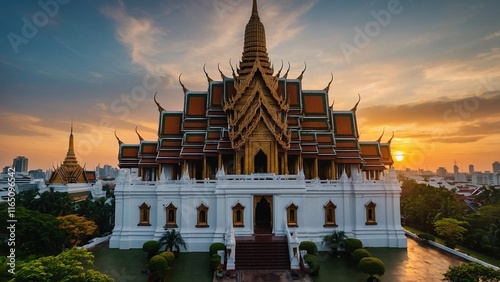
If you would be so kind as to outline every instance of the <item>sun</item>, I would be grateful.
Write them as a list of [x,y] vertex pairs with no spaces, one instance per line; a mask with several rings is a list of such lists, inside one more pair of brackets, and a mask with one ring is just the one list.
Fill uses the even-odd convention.
[[399,151],[396,151],[394,155],[396,161],[400,162],[404,159],[404,155],[403,152]]

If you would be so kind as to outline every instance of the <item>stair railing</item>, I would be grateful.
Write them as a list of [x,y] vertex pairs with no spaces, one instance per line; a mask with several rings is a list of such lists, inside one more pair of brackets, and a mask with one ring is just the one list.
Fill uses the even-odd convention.
[[236,243],[234,230],[232,224],[231,225],[228,234],[226,234],[225,239],[226,251],[227,249],[226,258],[227,256],[226,270],[235,270],[235,263],[236,247]]
[[293,269],[300,269],[300,255],[299,246],[300,242],[298,238],[297,232],[296,230],[290,231],[287,223],[285,218],[285,222],[284,225],[287,238],[290,262],[290,268]]

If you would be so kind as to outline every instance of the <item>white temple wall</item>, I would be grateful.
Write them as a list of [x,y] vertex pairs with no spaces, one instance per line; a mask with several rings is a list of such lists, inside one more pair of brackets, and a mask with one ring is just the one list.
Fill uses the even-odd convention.
[[[314,241],[320,249],[325,249],[321,244],[322,238],[336,230],[345,232],[348,237],[354,237],[363,241],[364,245],[376,247],[406,247],[406,241],[400,224],[399,201],[400,188],[395,181],[373,181],[344,179],[339,181],[306,181],[302,180],[292,181],[246,181],[215,181],[202,183],[191,181],[160,182],[156,185],[133,185],[124,181],[118,181],[115,191],[116,199],[116,223],[110,243],[110,248],[142,248],[142,244],[148,240],[158,240],[163,233],[166,222],[166,207],[171,203],[177,207],[177,229],[182,235],[188,246],[187,251],[207,251],[210,243],[223,241],[223,237],[232,223],[232,207],[238,203],[244,206],[244,227],[234,229],[236,235],[252,235],[254,223],[254,195],[273,195],[272,212],[272,224],[274,235],[284,235],[284,226],[287,219],[286,207],[293,202],[298,208],[297,218],[298,228],[290,228],[296,230],[301,241],[308,240]],[[336,222],[339,227],[324,227],[324,206],[331,200],[336,206]],[[208,228],[197,228],[197,207],[202,203],[208,207]],[[151,226],[139,226],[139,206],[144,203],[151,206],[150,215]],[[371,201],[376,204],[376,225],[366,225],[366,204]]]

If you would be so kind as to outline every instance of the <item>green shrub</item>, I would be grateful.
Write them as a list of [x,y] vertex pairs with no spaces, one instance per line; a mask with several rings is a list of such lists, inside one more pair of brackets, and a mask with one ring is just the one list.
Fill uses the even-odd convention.
[[223,243],[215,242],[216,243],[212,243],[209,248],[209,255],[212,256],[213,254],[217,254],[217,251],[222,250],[226,251],[226,247]]
[[143,245],[143,251],[148,253],[150,258],[151,257],[154,256],[158,251],[160,248],[160,243],[154,240],[152,240],[145,242]]
[[167,275],[168,267],[168,263],[166,259],[163,256],[159,255],[154,255],[150,260],[149,262],[148,269],[152,274],[153,275],[155,280],[153,281],[164,281]]
[[420,239],[427,241],[435,241],[435,237],[433,235],[426,233],[422,233],[417,235]]
[[358,264],[362,258],[369,257],[371,257],[372,256],[370,252],[365,249],[361,248],[360,249],[356,249],[352,254],[352,258],[355,263]]
[[347,238],[344,243],[345,250],[348,254],[352,254],[356,249],[359,249],[363,247],[362,243],[359,239],[351,238]]
[[500,272],[492,268],[484,266],[474,262],[467,263],[463,263],[457,266],[450,266],[447,272],[443,274],[445,278],[442,280],[447,281],[500,281]]
[[302,241],[299,246],[299,250],[306,250],[308,255],[309,254],[316,256],[318,254],[318,250],[316,245],[314,242],[310,241]]
[[169,251],[164,251],[166,252],[163,252],[159,255],[166,259],[169,265],[171,265],[175,259],[175,256],[173,252]]
[[375,257],[366,257],[361,259],[358,265],[358,269],[363,272],[369,274],[371,278],[375,275],[379,275],[380,276],[384,274],[385,272],[385,267],[383,262],[379,259]]
[[319,273],[320,267],[317,257],[311,254],[308,254],[304,255],[304,262],[308,264],[309,266],[309,273],[312,275],[316,275]]
[[221,264],[221,258],[218,254],[214,254],[211,256],[210,263],[212,271],[215,271],[217,267],[217,266]]

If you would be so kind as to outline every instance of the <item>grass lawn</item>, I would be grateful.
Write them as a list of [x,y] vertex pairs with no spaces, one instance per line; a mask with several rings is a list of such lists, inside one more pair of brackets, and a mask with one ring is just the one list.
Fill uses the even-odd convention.
[[[147,281],[148,277],[148,273],[141,273],[146,270],[147,258],[147,254],[140,249],[121,250],[115,249],[102,248],[93,252],[95,256],[94,269],[106,274],[118,282],[122,282],[131,281],[136,282]],[[181,253],[179,257],[174,262],[174,264],[170,266],[168,282],[177,282],[198,281],[196,282],[212,281],[213,274],[210,270],[210,266],[208,253]]]

